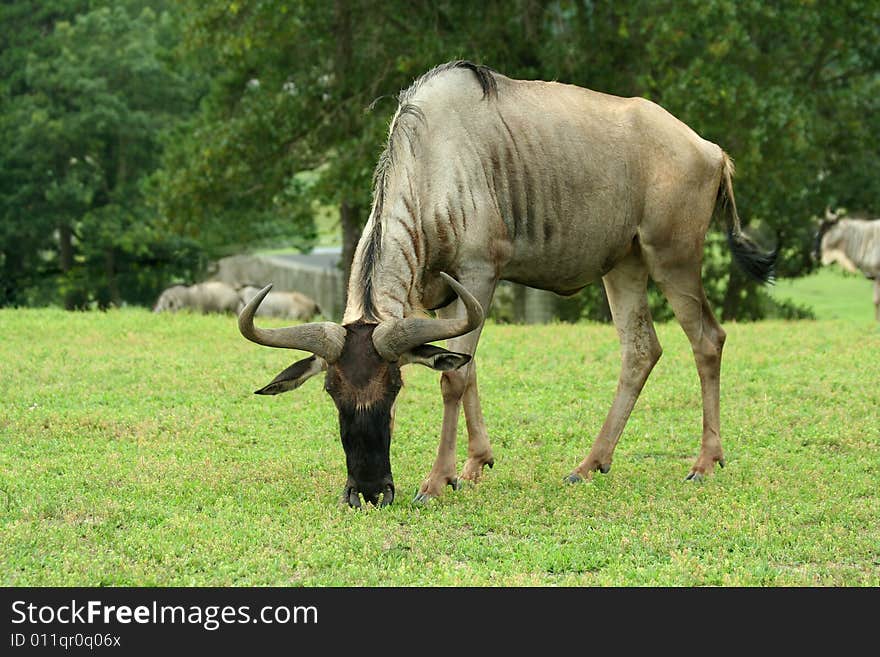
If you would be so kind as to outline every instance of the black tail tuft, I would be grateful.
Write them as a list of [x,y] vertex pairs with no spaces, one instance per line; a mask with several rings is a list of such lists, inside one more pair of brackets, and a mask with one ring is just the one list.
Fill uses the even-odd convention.
[[749,277],[762,284],[773,284],[775,280],[775,264],[779,251],[779,245],[771,252],[764,252],[758,246],[742,233],[736,233],[729,231],[727,236],[729,245],[734,259],[738,265]]
[[763,251],[748,237],[741,231],[741,224],[737,211],[734,197],[732,180],[735,169],[733,162],[729,155],[722,150],[722,165],[721,178],[717,199],[726,216],[727,230],[727,239],[734,259],[738,265],[749,277],[762,284],[773,284],[775,280],[775,263],[778,256],[781,239],[781,235],[777,235],[777,247],[769,253]]

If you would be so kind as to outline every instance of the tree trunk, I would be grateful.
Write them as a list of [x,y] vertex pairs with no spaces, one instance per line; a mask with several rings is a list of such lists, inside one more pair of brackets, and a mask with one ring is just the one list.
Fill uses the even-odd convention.
[[739,313],[741,301],[742,292],[746,284],[745,276],[739,270],[735,263],[731,261],[728,283],[722,305],[722,322],[736,319]]
[[344,277],[344,294],[346,302],[349,281],[354,253],[362,232],[362,227],[360,207],[352,204],[345,198],[340,205],[340,222],[342,230],[342,265]]
[[[110,243],[104,248],[104,268],[109,298],[109,305],[119,307],[121,303],[121,297],[115,263],[116,259],[114,244]],[[118,139],[117,166],[116,179],[112,189],[117,192],[124,191],[127,180],[127,139],[121,134]],[[108,202],[114,196],[108,191]]]
[[[70,272],[73,266],[74,257],[72,240],[73,234],[71,226],[66,223],[59,225],[59,264],[63,277]],[[74,310],[77,306],[77,295],[75,291],[67,288],[64,293],[63,303],[66,310]]]
[[65,223],[59,226],[59,261],[61,271],[65,273],[69,272],[73,265],[73,257],[72,230],[70,225]]
[[9,250],[0,251],[0,262],[3,266],[0,270],[0,301],[0,307],[15,305],[21,298],[21,283],[23,280],[21,273],[23,270],[21,252],[10,248]]
[[[353,42],[351,4],[349,0],[334,0],[334,28],[336,40],[336,50],[334,56],[334,72],[340,101],[348,96],[353,65]],[[358,204],[345,196],[340,202],[340,222],[342,233],[342,266],[344,277],[344,299],[347,303],[348,285],[354,253],[362,231],[361,210]],[[353,123],[351,113],[343,111],[340,118],[342,134],[347,137],[353,132]]]
[[115,253],[112,247],[105,248],[104,266],[109,296],[109,304],[118,307],[121,305],[121,297],[119,289],[118,281],[115,270]]

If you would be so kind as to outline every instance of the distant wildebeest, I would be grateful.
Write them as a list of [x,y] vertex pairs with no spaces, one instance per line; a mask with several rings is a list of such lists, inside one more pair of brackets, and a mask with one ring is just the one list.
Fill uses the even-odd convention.
[[190,286],[182,285],[173,285],[162,292],[153,308],[154,312],[189,310],[204,313],[237,313],[240,304],[239,295],[233,287],[225,283],[217,281],[209,281]]
[[[402,385],[401,366],[414,362],[441,371],[443,418],[436,461],[414,498],[422,503],[465,480],[476,481],[494,460],[478,396],[474,355],[488,306],[500,278],[569,296],[602,278],[622,347],[622,367],[615,399],[589,453],[565,479],[573,484],[609,471],[615,446],[649,373],[661,355],[645,289],[650,276],[667,297],[692,346],[701,385],[703,408],[702,446],[686,479],[699,479],[724,462],[719,425],[720,363],[725,334],[713,315],[700,279],[704,240],[716,205],[722,206],[734,259],[749,273],[764,282],[771,277],[775,253],[764,254],[742,232],[734,201],[732,161],[719,146],[707,141],[656,104],[640,98],[620,98],[557,82],[513,80],[483,66],[460,60],[436,67],[403,92],[375,173],[372,211],[354,256],[343,323],[322,322],[275,329],[256,328],[252,318],[269,288],[265,288],[240,312],[239,329],[246,338],[266,346],[303,350],[314,354],[288,367],[258,393],[275,394],[293,389],[326,369],[325,388],[337,406],[348,475],[342,498],[351,505],[390,503],[395,493],[389,457],[394,402]],[[460,476],[456,474],[456,429],[462,405],[468,430],[468,456]],[[437,311],[436,320],[417,316],[423,309]],[[448,350],[427,343],[448,339]]]
[[[309,297],[299,292],[293,291],[272,291],[267,294],[257,311],[255,316],[262,316],[283,318],[307,321],[312,319],[316,315],[320,313],[320,309],[317,303]],[[248,284],[238,289],[239,299],[238,312],[260,292],[260,288]]]
[[828,265],[836,262],[852,273],[860,272],[874,281],[873,300],[875,308],[875,319],[880,322],[880,219],[869,220],[862,218],[842,218],[839,214],[826,209],[825,217],[815,235],[813,253],[814,258],[821,261],[821,265]]

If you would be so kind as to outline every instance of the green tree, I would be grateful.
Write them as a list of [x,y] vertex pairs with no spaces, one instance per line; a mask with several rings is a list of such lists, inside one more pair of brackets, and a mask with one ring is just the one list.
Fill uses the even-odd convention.
[[[156,167],[161,150],[160,135],[194,106],[192,81],[168,65],[167,56],[177,39],[177,27],[169,11],[159,13],[141,3],[102,5],[46,26],[24,60],[23,72],[5,96],[0,129],[8,147],[1,158],[0,171],[9,174],[0,189],[0,209],[3,228],[0,246],[7,271],[25,264],[45,281],[21,279],[3,302],[18,301],[30,286],[32,296],[60,293],[67,307],[80,307],[94,301],[103,307],[124,301],[142,301],[153,297],[157,283],[149,267],[182,259],[191,263],[197,251],[193,243],[171,236],[160,216],[148,206],[145,195],[149,175]],[[18,240],[25,233],[25,245]]]
[[[27,291],[37,285],[47,274],[47,264],[41,256],[41,250],[49,246],[55,223],[45,208],[43,198],[31,185],[32,181],[40,179],[49,168],[49,159],[37,141],[29,146],[23,140],[24,127],[35,108],[27,96],[29,90],[26,74],[29,55],[39,52],[47,37],[51,35],[57,20],[69,20],[87,7],[88,2],[58,1],[37,2],[32,0],[0,4],[0,143],[4,144],[0,152],[0,305],[25,302]],[[57,272],[59,265],[57,258],[48,268]]]
[[[880,188],[876,175],[878,128],[877,97],[880,56],[880,5],[849,0],[833,3],[789,0],[773,4],[754,0],[636,0],[627,3],[579,0],[408,3],[397,0],[354,2],[212,0],[186,3],[186,52],[214,81],[200,115],[178,137],[168,154],[162,171],[162,204],[175,225],[194,232],[211,225],[222,239],[240,246],[265,238],[267,215],[308,243],[310,214],[316,202],[339,207],[345,253],[349,256],[369,206],[370,178],[395,103],[381,99],[372,112],[364,111],[376,97],[391,97],[432,65],[463,57],[483,63],[513,77],[554,79],[620,95],[650,97],[729,152],[738,163],[737,203],[748,228],[769,246],[781,238],[780,275],[799,275],[812,268],[808,254],[814,216],[830,204],[876,208]],[[720,231],[711,233],[707,248],[706,277],[710,299],[724,317],[757,318],[770,311],[770,298],[733,268]],[[602,295],[591,292],[580,297],[581,309],[566,301],[565,315],[601,317]]]

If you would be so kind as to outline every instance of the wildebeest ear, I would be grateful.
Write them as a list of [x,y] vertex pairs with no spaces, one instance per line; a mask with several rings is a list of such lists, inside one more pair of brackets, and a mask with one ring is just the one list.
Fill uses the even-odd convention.
[[401,365],[413,363],[424,365],[433,369],[440,371],[454,370],[468,363],[471,359],[470,355],[448,351],[448,350],[432,345],[420,345],[401,355],[399,361]]
[[327,369],[327,362],[322,358],[314,355],[309,358],[298,361],[287,368],[278,375],[268,384],[253,394],[274,395],[296,389],[311,377]]

